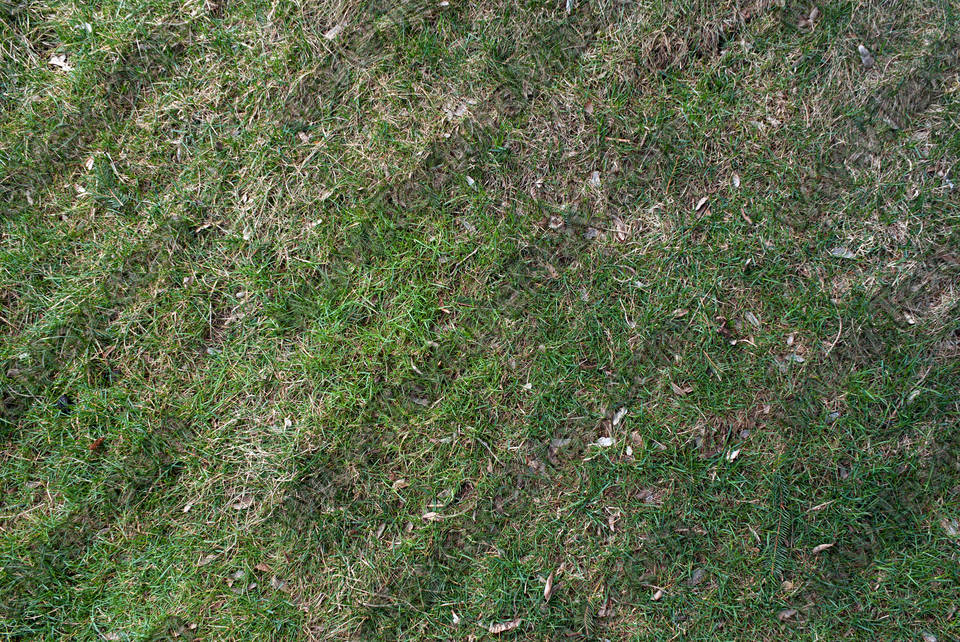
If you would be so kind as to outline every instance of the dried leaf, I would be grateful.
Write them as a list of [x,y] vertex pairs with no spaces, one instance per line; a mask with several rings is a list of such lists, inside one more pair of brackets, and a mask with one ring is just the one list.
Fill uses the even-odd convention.
[[757,316],[751,311],[747,311],[744,315],[748,322],[755,327],[759,328],[761,324]]
[[670,384],[673,392],[679,396],[685,396],[693,391],[693,387],[688,384],[681,386],[671,382]]
[[239,498],[232,506],[235,510],[244,510],[249,508],[254,504],[254,500],[253,496],[249,495],[244,495]]
[[211,553],[203,556],[198,560],[197,565],[199,567],[205,566],[209,564],[216,558],[216,554]]
[[333,40],[340,34],[344,27],[342,23],[336,25],[325,32],[323,36],[326,40],[331,41]]
[[614,442],[613,438],[609,437],[601,437],[593,444],[603,448],[613,446]]
[[706,575],[706,571],[702,568],[697,568],[693,572],[686,582],[689,587],[694,587],[701,583]]
[[421,518],[426,521],[440,521],[440,515],[436,512],[431,511],[426,513]]
[[949,519],[945,517],[941,519],[940,524],[948,536],[957,537],[960,533],[960,520],[954,519]]
[[554,578],[555,572],[552,571],[547,578],[543,593],[544,601],[549,602],[552,596],[554,589]]
[[454,626],[459,625],[461,619],[460,617],[455,611],[451,610],[452,618],[452,622]]
[[777,615],[777,619],[781,622],[785,622],[793,617],[797,614],[797,610],[790,608],[781,610]]
[[829,254],[834,257],[839,258],[848,259],[852,259],[856,258],[856,254],[848,249],[844,247],[839,246],[833,248],[829,250]]
[[518,628],[522,620],[518,618],[513,620],[505,622],[491,624],[488,628],[488,631],[493,634],[498,634],[510,631]]
[[623,407],[617,410],[612,419],[612,425],[615,426],[619,425],[620,423],[626,415],[628,411],[627,407]]
[[261,572],[268,573],[273,572],[270,566],[263,562],[260,562],[254,566],[254,570]]
[[858,52],[860,56],[863,66],[868,69],[872,68],[875,64],[875,60],[870,52],[863,44],[858,44]]
[[590,174],[589,182],[590,186],[596,188],[600,187],[601,183],[600,172],[595,170]]
[[100,449],[105,440],[105,437],[99,437],[91,443],[88,447],[91,452],[95,452]]
[[833,547],[836,543],[825,543],[815,546],[812,550],[812,554],[816,555],[820,553]]
[[736,449],[731,451],[727,454],[726,459],[729,463],[735,460],[739,455],[741,451],[738,449]]
[[65,54],[52,54],[49,60],[49,64],[63,71],[67,72],[72,70],[73,66],[68,62]]
[[707,203],[709,199],[710,198],[705,196],[700,199],[696,204],[695,208],[694,209],[695,212],[699,212]]
[[612,218],[614,224],[615,236],[618,241],[622,242],[626,241],[629,235],[629,228],[623,220],[616,216]]

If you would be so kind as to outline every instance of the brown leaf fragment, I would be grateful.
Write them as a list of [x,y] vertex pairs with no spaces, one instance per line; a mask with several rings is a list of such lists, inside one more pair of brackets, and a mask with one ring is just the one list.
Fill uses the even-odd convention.
[[706,571],[702,568],[698,568],[693,571],[691,575],[686,582],[688,586],[692,587],[696,586],[702,582],[706,575]]
[[726,317],[720,316],[716,316],[715,320],[718,325],[717,330],[722,336],[728,339],[732,338],[734,335],[734,333],[730,326],[729,322]]
[[73,70],[73,66],[68,62],[65,54],[52,54],[48,64],[55,67],[65,72]]
[[952,537],[957,537],[960,533],[960,522],[956,519],[949,519],[945,517],[941,519],[940,524],[946,534]]
[[857,255],[852,251],[845,247],[841,246],[833,247],[829,251],[830,256],[837,258],[848,259],[855,259]]
[[692,392],[694,388],[688,384],[681,386],[671,382],[671,387],[675,394],[679,396],[683,396]]
[[833,547],[836,543],[825,543],[815,546],[812,550],[812,554],[816,555],[820,553]]
[[495,623],[488,626],[488,631],[493,634],[498,634],[510,631],[518,628],[521,622],[521,618],[518,618],[513,620],[505,622]]
[[236,510],[244,510],[250,508],[254,504],[254,500],[253,496],[249,495],[243,495],[231,506]]
[[544,601],[549,602],[552,596],[554,589],[554,580],[555,572],[552,571],[547,578],[543,593]]
[[628,412],[628,410],[626,407],[622,407],[617,410],[613,416],[612,420],[612,424],[614,427],[619,425]]
[[622,242],[626,241],[629,236],[630,230],[626,223],[620,218],[614,215],[613,220],[615,234],[616,240]]
[[778,612],[777,617],[778,621],[784,622],[794,617],[797,613],[797,609],[787,608],[789,609],[784,609]]

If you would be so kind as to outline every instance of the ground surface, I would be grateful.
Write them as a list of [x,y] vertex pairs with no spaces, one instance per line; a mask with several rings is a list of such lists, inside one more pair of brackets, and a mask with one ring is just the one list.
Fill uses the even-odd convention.
[[959,6],[944,0],[816,3],[753,1],[525,2],[333,2],[265,0],[3,1],[0,14],[0,632],[16,639],[605,639],[955,639],[960,636],[960,405],[960,177]]

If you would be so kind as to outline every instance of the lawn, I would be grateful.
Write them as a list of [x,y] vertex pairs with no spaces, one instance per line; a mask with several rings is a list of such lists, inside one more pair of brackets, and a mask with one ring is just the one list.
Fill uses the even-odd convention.
[[578,640],[771,639],[954,640],[960,633],[960,10],[955,0],[845,0],[821,4],[778,0],[495,0],[491,4],[458,0],[0,0],[0,635],[7,639],[134,640]]

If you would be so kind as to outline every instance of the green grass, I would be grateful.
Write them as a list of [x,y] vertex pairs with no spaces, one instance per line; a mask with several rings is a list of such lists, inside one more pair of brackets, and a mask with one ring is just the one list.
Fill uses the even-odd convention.
[[[817,7],[797,3],[673,0],[560,3],[334,3],[245,0],[0,2],[0,635],[14,639],[855,639],[959,638],[960,388],[960,100],[958,6],[942,0],[842,2]],[[856,45],[864,43],[877,62],[864,70]],[[490,627],[517,619],[517,627],[497,635]]]

